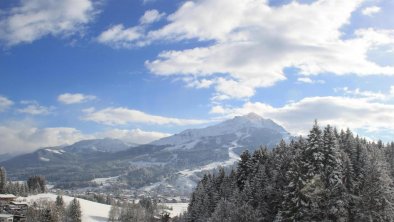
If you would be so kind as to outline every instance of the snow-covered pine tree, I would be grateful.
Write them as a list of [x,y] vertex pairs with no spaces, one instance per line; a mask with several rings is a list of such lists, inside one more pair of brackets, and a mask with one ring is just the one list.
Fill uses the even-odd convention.
[[67,222],[81,222],[82,220],[82,213],[80,204],[78,200],[79,199],[74,198],[70,203],[67,210]]
[[310,131],[307,140],[307,144],[306,148],[303,153],[302,152],[304,163],[307,170],[308,168],[308,176],[313,177],[316,175],[321,175],[324,170],[324,151],[322,135],[322,132],[316,120],[313,126],[313,127]]
[[251,161],[251,157],[248,151],[249,150],[245,150],[240,156],[240,160],[238,164],[237,171],[237,184],[239,189],[242,190],[246,181],[248,180],[251,169],[252,162]]
[[357,208],[356,221],[394,221],[394,205],[393,207],[394,200],[393,179],[389,175],[388,163],[385,160],[383,150],[378,148],[376,144],[372,143],[367,146],[368,157],[365,168],[365,176],[360,187],[360,197],[361,199],[356,207]]
[[209,222],[216,222],[231,221],[231,219],[232,211],[236,208],[234,204],[229,201],[225,199],[221,199],[218,203],[218,204],[213,213],[211,218],[210,218]]
[[64,221],[65,219],[66,212],[65,205],[63,198],[61,195],[59,195],[56,197],[55,206],[55,212],[57,216],[59,222],[60,221]]
[[299,141],[296,143],[300,151],[298,155],[294,157],[290,164],[289,169],[286,175],[288,183],[283,192],[284,199],[282,203],[281,208],[277,216],[280,220],[287,221],[305,221],[308,213],[310,209],[310,201],[304,193],[303,189],[308,180],[310,179],[307,173],[307,168],[305,167],[304,158],[303,154],[306,152],[306,144],[303,143],[303,139],[299,137]]
[[324,201],[322,207],[327,213],[326,217],[330,220],[339,221],[344,221],[347,217],[347,209],[346,202],[345,187],[342,180],[344,170],[342,160],[340,154],[338,143],[334,133],[330,125],[325,127],[323,134],[323,146],[324,160],[323,175],[321,175],[324,184],[325,190],[325,195],[326,201]]

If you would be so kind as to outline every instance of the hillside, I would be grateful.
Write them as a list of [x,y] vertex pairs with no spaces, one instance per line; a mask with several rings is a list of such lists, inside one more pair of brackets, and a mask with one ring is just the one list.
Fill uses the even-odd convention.
[[[78,198],[79,201],[81,206],[82,216],[82,222],[106,222],[108,221],[108,217],[111,206],[109,205],[102,204]],[[21,200],[32,203],[35,201],[44,200],[52,201],[55,202],[56,200],[57,195],[56,194],[48,193],[43,193],[45,194],[40,194],[29,196],[25,198],[19,198],[19,200]],[[63,200],[67,206],[73,199],[73,197],[67,196],[63,196]]]

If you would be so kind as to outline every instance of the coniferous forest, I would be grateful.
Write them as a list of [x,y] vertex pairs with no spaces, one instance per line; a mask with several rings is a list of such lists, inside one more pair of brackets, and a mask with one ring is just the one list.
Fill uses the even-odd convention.
[[354,135],[350,130],[338,132],[335,128],[328,126],[320,128],[316,122],[306,138],[299,137],[287,143],[283,141],[273,150],[262,148],[252,153],[245,151],[242,155],[237,167],[230,172],[220,169],[218,173],[205,175],[196,188],[191,198],[187,213],[180,217],[178,221],[210,221],[214,222],[231,221],[237,222],[250,221],[394,221],[394,194],[393,190],[394,170],[394,143],[384,144],[380,141],[372,142]]

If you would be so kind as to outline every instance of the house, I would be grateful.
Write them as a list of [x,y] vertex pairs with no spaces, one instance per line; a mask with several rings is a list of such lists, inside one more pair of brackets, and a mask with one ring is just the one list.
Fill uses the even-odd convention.
[[22,211],[27,211],[28,207],[28,203],[26,202],[18,202],[12,201],[11,203],[10,201],[10,206],[14,206],[13,207],[18,209]]
[[28,208],[28,206],[26,203],[18,202],[11,202],[11,203],[5,206],[4,208],[6,212],[14,215],[14,222],[19,221],[26,221],[26,217]]
[[13,222],[14,215],[10,214],[0,214],[0,222]]
[[15,195],[11,194],[0,194],[0,202],[8,202],[15,201],[17,197]]

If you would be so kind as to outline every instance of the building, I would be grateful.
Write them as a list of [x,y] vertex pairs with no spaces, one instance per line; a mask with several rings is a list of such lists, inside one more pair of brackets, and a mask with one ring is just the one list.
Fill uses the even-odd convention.
[[0,202],[8,202],[15,201],[17,197],[15,195],[11,194],[0,194]]
[[28,208],[28,204],[25,202],[11,202],[4,207],[5,211],[9,213],[14,215],[14,221],[12,222],[25,222]]
[[10,214],[0,214],[0,222],[13,222],[14,215]]

